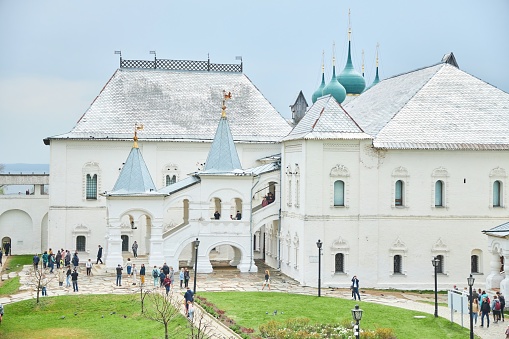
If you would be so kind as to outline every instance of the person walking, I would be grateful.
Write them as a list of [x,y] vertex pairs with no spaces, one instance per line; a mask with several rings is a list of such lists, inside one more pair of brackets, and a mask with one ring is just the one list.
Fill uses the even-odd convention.
[[187,304],[187,316],[189,320],[192,324],[193,321],[194,315],[194,306],[192,302],[188,301]]
[[[475,325],[477,325],[477,320],[479,312],[479,303],[477,298],[473,298],[472,303],[472,309],[471,311],[473,320]],[[467,306],[470,307],[470,305]]]
[[123,268],[119,263],[116,269],[116,286],[121,286],[122,272]]
[[71,274],[71,278],[73,286],[73,290],[74,292],[78,292],[78,274],[77,269],[74,269],[73,273]]
[[180,289],[184,288],[183,287],[184,279],[184,268],[181,268],[180,272],[179,273]]
[[0,248],[0,265],[4,265],[2,263],[2,257],[3,255],[1,247]]
[[71,276],[72,272],[70,266],[67,266],[66,277],[66,286],[67,288],[71,286],[70,281]]
[[141,286],[144,286],[145,282],[145,278],[146,272],[145,265],[143,264],[141,264],[140,273],[139,271],[140,277],[140,282]]
[[170,286],[171,284],[170,288],[174,283],[174,270],[172,266],[170,266],[169,276],[170,280]]
[[495,295],[491,303],[491,308],[493,316],[493,322],[496,324],[501,318],[500,311],[501,313],[501,305],[499,300],[498,299],[497,295]]
[[55,264],[55,256],[54,254],[50,254],[48,258],[48,265],[50,269],[50,273],[53,273],[54,268]]
[[57,272],[59,284],[60,288],[61,286],[62,288],[63,284],[65,277],[65,270],[63,269],[57,269],[58,274]]
[[37,253],[35,256],[34,254],[33,261],[34,270],[38,270],[38,265],[40,261],[40,259]]
[[136,285],[137,279],[137,275],[138,271],[135,264],[133,264],[132,267],[131,278],[132,276],[132,285]]
[[66,253],[64,261],[65,266],[70,266],[71,262],[71,254],[69,250],[66,250]]
[[86,267],[86,272],[87,276],[90,276],[91,275],[92,263],[90,258],[89,258],[85,265]]
[[138,247],[137,241],[134,241],[133,245],[132,243],[132,249],[134,258],[138,257],[137,253]]
[[47,268],[48,259],[48,255],[47,251],[44,251],[43,256],[42,254],[43,267],[44,269]]
[[163,285],[164,286],[166,291],[166,295],[168,295],[170,290],[171,285],[171,281],[168,275],[164,278]]
[[73,256],[72,261],[73,267],[74,265],[74,270],[77,270],[78,269],[79,261],[78,252],[76,251]]
[[187,289],[190,278],[190,273],[188,269],[186,267],[184,270],[184,284]]
[[101,245],[98,245],[97,259],[96,263],[97,265],[100,261],[100,263],[103,264],[102,259],[101,261],[103,249]]
[[480,307],[481,311],[481,327],[485,326],[484,325],[484,320],[485,316],[487,320],[487,327],[489,327],[489,323],[490,321],[489,316],[491,309],[490,305],[488,301],[487,297],[483,297],[482,302]]
[[159,285],[159,270],[155,264],[152,271],[153,283],[154,283],[154,287],[158,287]]
[[43,274],[42,277],[41,284],[41,288],[42,296],[47,296],[47,289],[48,279],[47,279],[45,274]]
[[351,281],[352,281],[352,286],[351,284],[353,296],[353,300],[357,300],[357,297],[359,301],[361,300],[359,292],[359,281],[357,277],[355,276],[354,276]]
[[505,298],[501,292],[498,292],[496,293],[500,302],[501,306],[501,319],[503,323],[505,321],[504,316],[505,302]]
[[194,300],[194,294],[188,286],[187,289],[184,295],[185,305],[185,311],[186,317],[188,314],[188,307],[190,301],[192,303]]
[[131,262],[130,258],[127,258],[127,260],[125,266],[127,271],[127,275],[131,275],[132,266],[132,262]]
[[162,269],[161,269],[159,274],[160,286],[161,287],[165,286],[164,285],[164,281],[167,276],[166,275]]
[[55,255],[55,260],[57,268],[57,270],[60,269],[61,264],[62,254],[60,251],[61,250],[58,250],[56,256]]
[[268,286],[269,291],[270,289],[270,274],[269,270],[265,270],[264,282],[262,288],[263,291],[266,285],[267,286]]

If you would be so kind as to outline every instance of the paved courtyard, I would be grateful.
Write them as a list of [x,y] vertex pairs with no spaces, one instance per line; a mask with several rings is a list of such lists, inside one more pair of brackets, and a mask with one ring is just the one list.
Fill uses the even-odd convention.
[[[258,273],[241,273],[237,270],[232,268],[224,268],[216,269],[212,274],[197,274],[197,292],[204,291],[260,291],[262,286],[264,266],[260,268]],[[423,295],[410,293],[366,290],[361,290],[362,302],[369,302],[398,307],[428,313],[431,318],[434,312],[433,299],[433,294]],[[79,294],[127,294],[139,291],[137,287],[132,285],[131,279],[124,276],[121,287],[115,286],[115,275],[111,272],[107,272],[102,265],[94,265],[93,276],[87,278],[84,268],[80,268],[79,283]],[[291,279],[277,272],[272,271],[271,280],[271,291],[278,292],[311,295],[317,295],[317,288],[303,287]],[[35,297],[35,292],[32,287],[28,286],[28,272],[32,266],[25,266],[20,273],[21,291],[14,295],[8,297],[0,298],[1,303],[6,304]],[[492,324],[489,328],[477,326],[474,329],[475,334],[484,339],[495,339],[503,338],[506,327],[505,323]],[[208,318],[216,338],[239,338],[235,334],[212,318]],[[58,286],[58,281],[55,277],[49,284],[48,291],[49,296],[74,294],[72,287],[68,288]],[[346,289],[338,289],[322,288],[321,295],[347,299],[351,298],[351,292]],[[450,320],[450,310],[446,307],[439,307],[439,315]],[[151,287],[153,280],[148,269],[146,284]],[[461,325],[461,315],[454,313],[454,321]],[[463,318],[463,326],[468,327],[470,322],[466,314]],[[439,302],[446,303],[446,295],[439,295]],[[193,274],[191,273],[190,287],[193,287]],[[178,285],[174,292],[180,292]],[[3,278],[7,278],[4,273]]]

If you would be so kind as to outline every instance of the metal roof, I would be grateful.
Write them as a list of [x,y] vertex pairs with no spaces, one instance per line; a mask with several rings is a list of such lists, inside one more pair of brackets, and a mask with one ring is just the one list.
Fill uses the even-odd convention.
[[157,191],[160,193],[168,194],[172,194],[188,187],[192,186],[197,183],[201,181],[199,177],[194,175],[187,177],[184,179],[173,184],[167,186]]
[[327,95],[317,99],[317,100],[289,135],[282,139],[285,141],[299,139],[363,139],[370,138],[352,119],[331,95]]
[[474,150],[489,149],[494,150],[498,149],[509,150],[509,94],[447,63],[442,63],[384,80],[344,106],[345,109],[364,131],[374,137],[373,145],[378,148],[395,149],[465,149]]
[[504,237],[509,235],[509,222],[506,222],[506,223],[499,225],[488,230],[483,230],[482,232],[488,235],[499,237]]
[[246,142],[277,142],[292,130],[289,125],[253,84],[247,76],[241,73],[192,71],[183,71],[152,69],[118,69],[113,75],[89,108],[70,132],[65,134],[54,136],[48,139],[115,139],[128,140],[132,138],[132,131],[135,123],[144,123],[145,129],[139,135],[140,140],[179,140],[212,141],[217,123],[217,117],[221,107],[222,91],[226,90],[232,93],[232,98],[229,102],[228,115],[232,133],[235,141]]
[[220,118],[216,133],[209,152],[205,165],[204,172],[208,172],[210,173],[215,171],[224,172],[242,168],[229,126],[227,117],[225,116]]
[[121,171],[112,191],[105,194],[110,195],[131,195],[135,194],[137,195],[142,194],[157,195],[156,188],[140,151],[138,147],[133,147]]

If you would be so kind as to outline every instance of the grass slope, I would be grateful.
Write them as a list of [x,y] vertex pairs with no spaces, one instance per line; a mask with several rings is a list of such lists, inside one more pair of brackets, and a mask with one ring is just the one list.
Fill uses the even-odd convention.
[[[164,338],[164,329],[163,325],[147,319],[141,315],[140,304],[133,295],[78,295],[80,296],[44,297],[39,305],[35,304],[35,300],[27,300],[5,306],[5,315],[4,320],[0,326],[0,338],[15,338],[19,339],[28,338],[95,338]],[[187,338],[187,321],[182,317],[170,324],[170,338]],[[60,318],[65,315],[65,319]]]
[[[425,339],[448,338],[461,339],[468,338],[469,330],[442,318],[435,318],[429,314],[402,309],[394,307],[329,297],[321,297],[271,292],[200,292],[199,295],[205,298],[226,312],[228,316],[236,321],[238,325],[253,328],[258,333],[258,326],[271,320],[282,321],[290,318],[307,317],[314,323],[341,324],[352,320],[351,310],[357,302],[364,311],[361,323],[361,328],[369,329],[384,328],[392,328],[397,338],[416,338]],[[427,316],[423,319],[415,319],[414,315]],[[272,315],[275,309],[279,312],[277,316]]]

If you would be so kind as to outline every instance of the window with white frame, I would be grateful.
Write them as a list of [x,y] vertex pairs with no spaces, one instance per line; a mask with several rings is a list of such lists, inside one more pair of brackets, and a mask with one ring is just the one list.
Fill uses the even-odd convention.
[[89,162],[84,165],[82,169],[83,177],[83,196],[85,200],[98,200],[98,193],[100,189],[100,169],[98,163],[94,162]]
[[389,249],[389,255],[392,260],[392,268],[388,268],[391,275],[406,275],[406,271],[404,269],[404,259],[407,255],[408,250],[404,242],[398,237]]
[[162,173],[163,181],[163,185],[167,186],[175,183],[179,180],[179,176],[180,172],[179,171],[179,167],[175,164],[167,164],[163,169]]
[[296,232],[293,239],[294,249],[294,268],[297,269],[298,269],[299,248],[299,238]]
[[86,237],[84,236],[77,236],[76,239],[76,251],[80,252],[84,252],[86,249]]
[[288,165],[286,168],[287,180],[287,206],[292,206],[292,176],[293,174],[291,165]]
[[348,207],[348,195],[349,179],[350,175],[349,171],[345,165],[338,164],[332,168],[330,172],[331,194],[331,207]]
[[432,186],[433,184],[432,191],[432,207],[438,208],[447,206],[446,198],[447,186],[447,181],[449,177],[448,171],[444,167],[439,167],[434,170],[432,174]]
[[294,171],[295,179],[295,207],[299,207],[300,205],[300,169],[298,165],[299,164],[295,164],[295,173]]
[[398,254],[399,255],[394,255],[393,260],[393,274],[402,274],[402,256]]
[[481,268],[482,262],[482,251],[478,249],[474,249],[471,253],[471,258],[470,263],[471,261],[471,273],[479,274],[482,273],[482,266]]
[[335,273],[345,273],[344,268],[344,254],[342,253],[336,253],[335,256]]
[[491,184],[490,191],[491,189],[490,206],[492,208],[499,208],[504,207],[505,202],[504,201],[504,194],[505,196],[504,187],[504,183],[507,177],[506,172],[503,168],[498,167],[491,170],[490,175],[490,180]]
[[441,238],[440,237],[432,248],[432,257],[436,257],[439,261],[439,263],[437,267],[437,273],[444,274],[448,275],[447,264],[447,256],[449,252],[448,246],[443,242]]
[[395,207],[399,207],[408,206],[408,198],[407,194],[409,177],[408,172],[405,168],[400,166],[394,170],[392,174],[393,180],[392,201],[393,199],[392,206]]

